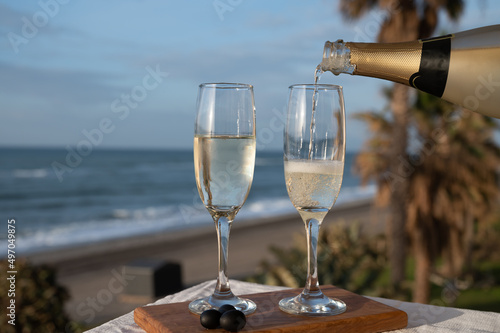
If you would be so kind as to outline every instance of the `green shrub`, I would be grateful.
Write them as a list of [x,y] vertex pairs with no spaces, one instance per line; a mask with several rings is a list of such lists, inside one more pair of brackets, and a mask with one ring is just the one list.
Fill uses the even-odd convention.
[[[35,332],[40,333],[51,332],[69,332],[67,325],[70,321],[64,310],[64,303],[69,297],[68,293],[65,288],[59,285],[56,280],[56,273],[54,269],[47,266],[35,266],[21,260],[17,260],[15,264],[15,297],[9,297],[9,290],[12,292],[10,281],[5,278],[0,279],[0,307],[5,310],[11,303],[11,299],[15,299],[15,326],[8,323],[12,319],[3,314],[0,319],[0,331],[6,333],[22,333]],[[0,261],[0,272],[6,272],[11,271],[6,260]]]
[[[331,284],[348,290],[357,293],[376,295],[386,295],[385,291],[380,289],[376,282],[387,271],[386,242],[383,236],[370,236],[364,235],[358,223],[352,223],[348,225],[341,224],[321,230],[318,242],[318,274],[320,285]],[[300,235],[300,240],[295,240],[293,248],[286,250],[273,245],[270,249],[276,259],[276,264],[265,260],[260,265],[258,273],[247,280],[254,282],[272,285],[282,285],[296,288],[305,286],[307,271],[307,253],[305,235]]]

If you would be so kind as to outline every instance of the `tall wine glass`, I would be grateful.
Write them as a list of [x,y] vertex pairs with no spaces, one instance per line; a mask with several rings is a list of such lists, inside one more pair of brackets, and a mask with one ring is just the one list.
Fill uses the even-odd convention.
[[325,296],[319,287],[317,267],[317,246],[319,229],[324,218],[335,202],[340,191],[343,175],[345,148],[345,114],[342,87],[333,85],[314,85],[294,85],[290,87],[290,91],[284,135],[284,166],[287,190],[291,201],[299,213],[306,226],[308,257],[308,269],[306,285],[301,294],[283,299],[279,302],[279,306],[282,311],[293,314],[320,316],[340,314],[346,310],[346,306],[343,301]]
[[256,145],[255,126],[255,114],[253,90],[252,85],[232,83],[202,83],[199,88],[194,140],[194,159],[196,182],[201,199],[214,220],[217,232],[219,261],[217,283],[214,291],[211,296],[193,301],[189,305],[190,312],[199,314],[208,309],[217,308],[225,304],[230,304],[247,315],[255,311],[256,305],[253,301],[235,296],[231,291],[227,274],[228,250],[228,244],[231,225],[237,213],[245,202],[252,183],[254,170]]

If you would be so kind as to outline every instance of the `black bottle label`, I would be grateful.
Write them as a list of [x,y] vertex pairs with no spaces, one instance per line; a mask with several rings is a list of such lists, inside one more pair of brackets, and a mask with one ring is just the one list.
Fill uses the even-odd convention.
[[411,76],[408,83],[413,87],[425,92],[432,94],[438,97],[442,97],[446,84],[449,69],[451,45],[451,39],[454,35],[448,35],[439,37],[426,39],[421,40],[422,44],[422,52],[419,71]]

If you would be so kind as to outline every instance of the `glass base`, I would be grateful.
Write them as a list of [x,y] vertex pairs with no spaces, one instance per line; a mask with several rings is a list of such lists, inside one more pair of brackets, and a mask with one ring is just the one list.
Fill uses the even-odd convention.
[[301,293],[299,295],[282,299],[279,303],[279,309],[289,314],[313,316],[328,316],[340,314],[346,311],[346,304],[342,301],[338,299],[328,297],[321,293],[320,295],[314,296],[308,296]]
[[227,304],[233,305],[236,309],[242,311],[246,315],[252,314],[257,308],[256,304],[252,301],[248,299],[241,298],[233,295],[231,297],[221,298],[217,298],[213,295],[208,297],[203,298],[192,301],[189,305],[189,309],[191,312],[199,315],[206,310],[213,309],[218,310],[222,305]]

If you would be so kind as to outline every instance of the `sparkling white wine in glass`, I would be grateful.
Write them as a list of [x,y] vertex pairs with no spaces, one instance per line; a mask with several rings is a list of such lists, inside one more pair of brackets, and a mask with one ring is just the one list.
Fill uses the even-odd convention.
[[299,295],[280,300],[279,306],[282,311],[292,314],[319,316],[333,315],[343,313],[346,309],[346,304],[341,300],[330,298],[323,294],[319,286],[317,264],[317,249],[319,229],[323,220],[337,199],[341,186],[343,175],[345,151],[345,115],[342,91],[342,87],[333,85],[313,84],[315,85],[294,85],[290,87],[290,94],[287,109],[287,116],[284,137],[284,165],[287,190],[291,201],[301,216],[306,228],[308,255],[308,268],[306,285]]
[[194,141],[194,160],[196,180],[200,195],[204,204],[209,210],[228,212],[233,219],[236,213],[245,201],[252,183],[254,171],[256,142],[255,137],[249,136],[236,137],[228,136],[195,136]]
[[207,83],[201,85],[199,90],[195,125],[194,146],[194,159],[196,183],[201,198],[206,208],[214,221],[217,233],[218,247],[218,274],[215,289],[211,296],[192,301],[189,305],[190,311],[197,314],[209,309],[216,309],[225,304],[230,304],[246,314],[254,313],[256,305],[253,301],[235,296],[231,291],[227,274],[228,258],[228,244],[231,225],[236,215],[245,202],[252,183],[254,170],[256,145],[255,134],[255,113],[253,91],[252,85],[233,83]]
[[304,218],[313,218],[321,221],[326,215],[335,202],[340,191],[342,182],[344,165],[343,161],[303,160],[299,159],[297,160],[289,160],[284,162],[285,175],[286,185],[290,200],[299,213]]

